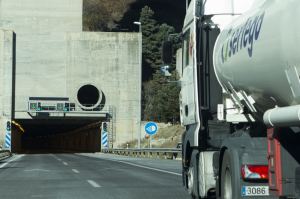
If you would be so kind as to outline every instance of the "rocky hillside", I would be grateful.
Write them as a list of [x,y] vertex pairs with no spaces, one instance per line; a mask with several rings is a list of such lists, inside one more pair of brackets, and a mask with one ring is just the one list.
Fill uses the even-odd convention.
[[83,11],[83,26],[85,31],[135,31],[137,27],[133,26],[133,21],[138,21],[140,12],[143,7],[147,5],[155,12],[155,16],[158,21],[162,23],[166,23],[174,27],[178,33],[181,29],[183,20],[185,12],[185,0],[84,0]]

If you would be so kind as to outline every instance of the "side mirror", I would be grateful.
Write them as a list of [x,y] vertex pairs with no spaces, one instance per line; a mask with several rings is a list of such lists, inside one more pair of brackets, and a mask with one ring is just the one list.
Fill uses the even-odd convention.
[[164,41],[162,45],[162,59],[164,64],[167,65],[172,63],[173,53],[173,49],[172,42],[170,41]]

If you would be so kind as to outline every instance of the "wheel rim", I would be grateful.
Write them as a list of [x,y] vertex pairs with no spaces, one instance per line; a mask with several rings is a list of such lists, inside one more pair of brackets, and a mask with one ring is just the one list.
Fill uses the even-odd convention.
[[188,177],[187,175],[188,179],[188,191],[190,195],[192,192],[194,181],[194,173],[193,175],[194,172],[192,167],[191,167],[188,172]]
[[225,172],[224,181],[224,199],[232,199],[232,189],[231,174],[229,169],[227,168]]

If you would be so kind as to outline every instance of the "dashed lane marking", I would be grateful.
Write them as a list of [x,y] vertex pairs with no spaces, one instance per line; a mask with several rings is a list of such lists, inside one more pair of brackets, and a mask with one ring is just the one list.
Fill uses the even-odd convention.
[[63,164],[67,166],[69,164],[67,162],[63,162]]
[[74,169],[72,169],[73,172],[78,174],[80,172],[78,170]]
[[87,180],[88,183],[95,188],[100,188],[101,186],[99,184],[92,180]]

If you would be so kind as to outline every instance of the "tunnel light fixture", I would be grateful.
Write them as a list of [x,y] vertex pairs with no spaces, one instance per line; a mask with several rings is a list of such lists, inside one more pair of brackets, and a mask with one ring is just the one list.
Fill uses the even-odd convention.
[[10,122],[16,127],[23,133],[25,133],[25,131],[23,127],[21,126],[22,125],[15,121]]

